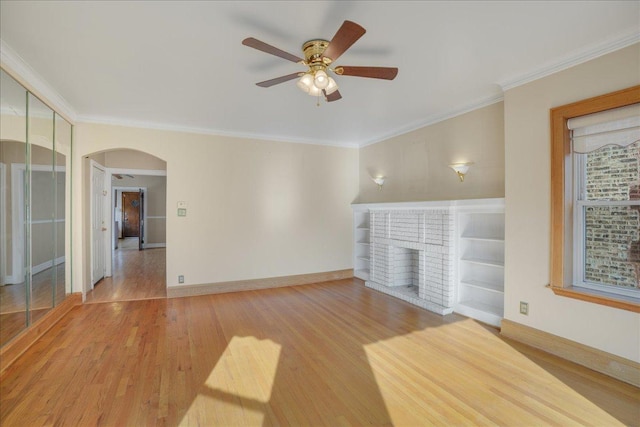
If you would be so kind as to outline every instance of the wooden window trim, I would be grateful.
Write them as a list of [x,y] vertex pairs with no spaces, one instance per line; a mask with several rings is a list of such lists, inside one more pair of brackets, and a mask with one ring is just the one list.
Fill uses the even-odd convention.
[[638,103],[640,103],[640,85],[551,109],[550,113],[551,137],[551,243],[550,257],[551,274],[549,287],[555,294],[640,313],[640,302],[631,301],[613,294],[604,296],[600,293],[587,290],[574,288],[571,283],[566,283],[565,278],[567,274],[567,262],[572,262],[566,255],[567,251],[572,249],[566,233],[571,233],[570,224],[567,219],[571,214],[571,166],[571,148],[570,133],[566,122],[572,118]]

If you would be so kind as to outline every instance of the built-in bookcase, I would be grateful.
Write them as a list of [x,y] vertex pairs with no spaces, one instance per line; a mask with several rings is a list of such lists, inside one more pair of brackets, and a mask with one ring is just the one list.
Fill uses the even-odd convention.
[[354,268],[354,276],[363,280],[368,280],[370,275],[370,217],[368,208],[360,207],[356,208],[354,207],[353,215],[354,221],[353,227],[354,233],[354,258],[353,262]]
[[504,311],[504,206],[502,202],[495,206],[477,207],[459,207],[457,220],[458,240],[458,289],[457,302],[454,310],[459,313],[496,326],[500,326]]

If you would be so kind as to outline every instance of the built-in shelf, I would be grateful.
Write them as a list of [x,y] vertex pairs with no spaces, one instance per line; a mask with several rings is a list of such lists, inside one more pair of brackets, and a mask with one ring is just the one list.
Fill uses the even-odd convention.
[[461,258],[461,261],[478,264],[502,268],[504,267],[504,261],[494,260],[490,260],[479,258],[472,258],[468,257],[470,258]]
[[[488,314],[502,319],[503,315],[503,305],[498,306],[489,304],[476,300],[464,300],[459,303],[459,305],[466,307],[470,309]],[[473,317],[472,315],[468,317]]]
[[504,238],[500,237],[492,236],[474,236],[468,235],[470,236],[461,236],[462,239],[473,240],[487,241],[502,242],[504,241]]
[[458,301],[455,308],[456,312],[495,326],[500,326],[504,311],[504,200],[499,200],[497,204],[458,210],[457,229],[459,234],[458,243]]
[[469,286],[485,290],[494,292],[503,293],[504,291],[504,285],[501,283],[489,282],[485,282],[471,279],[467,280],[461,279],[459,283],[460,285]]
[[370,220],[369,209],[363,208],[356,208],[353,212],[353,223],[354,227],[353,232],[353,236],[355,244],[354,249],[353,260],[354,276],[363,280],[369,280],[370,272],[369,262],[370,252]]

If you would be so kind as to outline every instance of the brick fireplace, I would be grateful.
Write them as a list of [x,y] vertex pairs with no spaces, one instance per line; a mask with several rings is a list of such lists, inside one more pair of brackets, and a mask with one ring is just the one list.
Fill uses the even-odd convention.
[[371,272],[370,279],[365,282],[366,286],[391,295],[439,314],[448,314],[452,312],[455,299],[454,260],[454,213],[449,207],[434,209],[389,209],[371,210],[370,215],[371,230],[370,259]]

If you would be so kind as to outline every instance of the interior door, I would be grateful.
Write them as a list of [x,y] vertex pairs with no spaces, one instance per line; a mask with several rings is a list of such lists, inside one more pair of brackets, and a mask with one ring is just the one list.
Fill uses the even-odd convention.
[[144,192],[141,188],[139,191],[139,216],[138,214],[139,222],[139,250],[143,250],[144,248],[144,196]]
[[139,237],[140,233],[140,192],[123,192],[122,195],[123,229],[123,238],[130,237]]
[[105,171],[93,163],[92,168],[92,222],[91,226],[92,234],[92,262],[91,287],[105,276],[105,235],[106,227],[104,215],[105,192],[104,187]]

